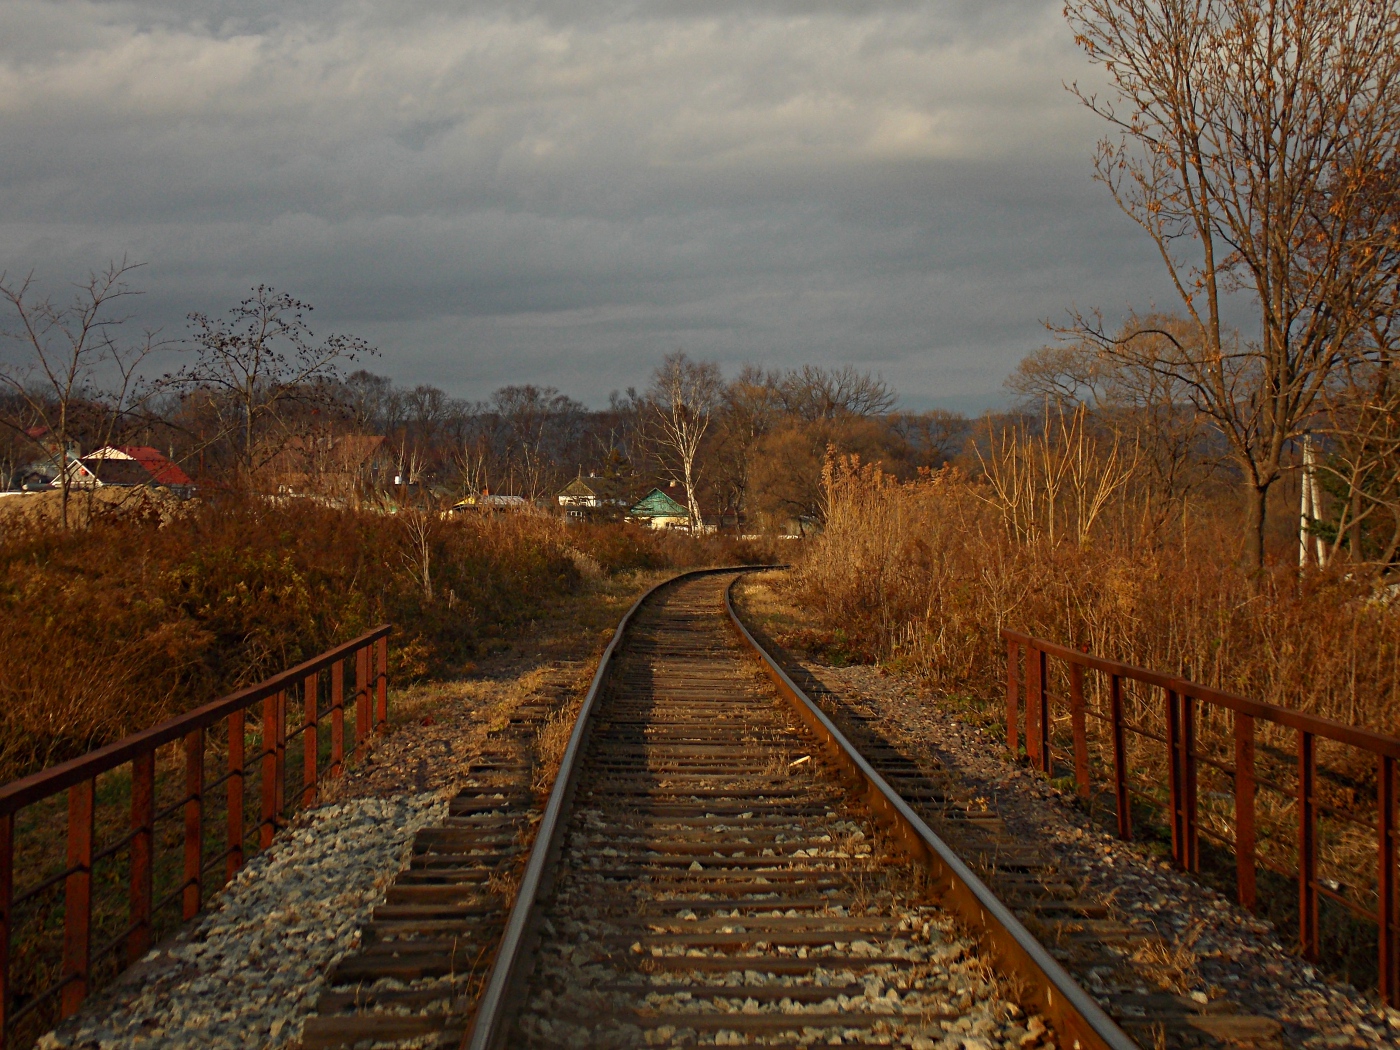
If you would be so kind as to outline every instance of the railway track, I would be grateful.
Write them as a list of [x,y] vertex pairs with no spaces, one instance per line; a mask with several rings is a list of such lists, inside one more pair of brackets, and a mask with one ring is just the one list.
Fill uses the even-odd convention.
[[[770,661],[764,681],[727,605],[734,572],[691,576],[666,587],[630,615],[625,650],[615,639],[583,708],[464,1047],[527,1047],[742,1045],[1061,1046],[1125,1049],[1134,1046],[911,811]],[[1026,1016],[1012,998],[1050,1021]]]
[[442,827],[420,832],[411,861],[364,932],[360,952],[340,962],[302,1039],[306,1050],[355,1045],[517,1048],[731,1045],[892,1045],[918,1048],[1128,1050],[1135,1046],[780,670],[739,626],[726,597],[736,571],[685,574],[640,600],[618,628],[588,692],[548,801],[542,808],[530,789],[536,758],[529,747],[550,711],[527,711],[473,770]]

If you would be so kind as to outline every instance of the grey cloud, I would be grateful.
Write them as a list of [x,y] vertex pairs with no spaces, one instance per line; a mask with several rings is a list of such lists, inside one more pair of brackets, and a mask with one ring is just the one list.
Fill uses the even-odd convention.
[[19,0],[0,12],[0,265],[65,277],[124,253],[149,260],[147,306],[154,321],[176,330],[186,310],[217,311],[263,280],[317,303],[317,325],[370,334],[387,351],[382,366],[406,382],[431,381],[473,397],[504,381],[547,381],[593,401],[644,376],[657,356],[678,346],[731,363],[853,362],[885,371],[911,402],[993,400],[1014,360],[1046,338],[1039,322],[1072,302],[1116,308],[1166,294],[1149,251],[1088,178],[1095,124],[1059,86],[1089,73],[1051,2],[970,2],[562,3],[195,3],[39,4]]

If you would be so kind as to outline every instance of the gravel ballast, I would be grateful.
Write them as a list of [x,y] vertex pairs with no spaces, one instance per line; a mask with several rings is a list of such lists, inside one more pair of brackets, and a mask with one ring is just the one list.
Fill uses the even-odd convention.
[[358,944],[360,928],[396,873],[403,867],[418,829],[439,823],[446,811],[445,793],[396,798],[355,798],[301,813],[267,850],[247,863],[204,916],[139,962],[112,987],[39,1042],[40,1050],[59,1048],[253,1048],[286,1046],[294,1042],[324,983],[326,971]]
[[[919,737],[943,766],[958,775],[969,790],[986,798],[1018,839],[1036,842],[1056,857],[1059,869],[1084,886],[1086,895],[1103,899],[1129,924],[1152,930],[1169,942],[1187,947],[1199,978],[1190,995],[1200,1001],[1229,997],[1245,1012],[1275,1019],[1282,1027],[1282,1044],[1292,1047],[1343,1048],[1400,1047],[1400,1012],[1381,1005],[1375,998],[1325,974],[1285,946],[1274,926],[1174,868],[1138,843],[1123,842],[1097,828],[1073,800],[1029,768],[1004,761],[1002,744],[994,732],[972,726],[925,698],[918,684],[868,667],[833,668],[804,661],[803,667],[836,696],[858,697],[876,706],[889,726]],[[1091,973],[1077,975],[1112,1015],[1132,1016],[1129,998]]]

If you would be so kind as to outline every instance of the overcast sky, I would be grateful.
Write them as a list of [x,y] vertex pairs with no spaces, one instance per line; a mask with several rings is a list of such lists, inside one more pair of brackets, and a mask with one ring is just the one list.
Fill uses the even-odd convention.
[[1104,130],[1061,86],[1094,79],[1052,0],[789,0],[636,3],[282,0],[140,0],[95,3],[4,0],[0,19],[0,268],[66,281],[123,254],[144,262],[142,318],[180,335],[187,311],[221,312],[262,281],[315,304],[314,329],[362,334],[384,350],[373,369],[473,398],[509,382],[549,383],[596,405],[614,388],[641,385],[660,356],[677,348],[725,365],[853,364],[881,372],[913,407],[979,408],[1000,401],[1003,377],[1068,307],[1145,308],[1168,294],[1149,244],[1090,177],[1093,143]]

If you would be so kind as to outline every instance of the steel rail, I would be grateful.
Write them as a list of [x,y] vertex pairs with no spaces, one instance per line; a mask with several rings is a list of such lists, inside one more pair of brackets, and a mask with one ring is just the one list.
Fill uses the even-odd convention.
[[579,757],[586,741],[590,720],[615,655],[638,609],[656,593],[682,580],[723,573],[759,571],[776,566],[745,566],[690,570],[660,582],[641,595],[622,618],[601,657],[575,723],[543,815],[519,887],[472,1022],[459,1045],[465,1050],[494,1050],[503,1046],[509,1019],[507,1011],[519,991],[519,985],[528,974],[528,959],[536,932],[536,909],[560,851],[567,815],[577,778]]
[[911,859],[925,863],[934,877],[940,902],[975,930],[980,930],[996,966],[1025,980],[1037,1009],[1051,1019],[1061,1045],[1076,1050],[1141,1050],[1138,1045],[1099,1006],[952,849],[913,810],[856,749],[832,721],[787,674],[741,621],[731,599],[738,575],[725,591],[725,605],[733,627],[754,653],[781,694],[790,701],[805,724],[828,743],[831,755],[839,764],[864,781],[873,814],[885,817],[899,834]]

